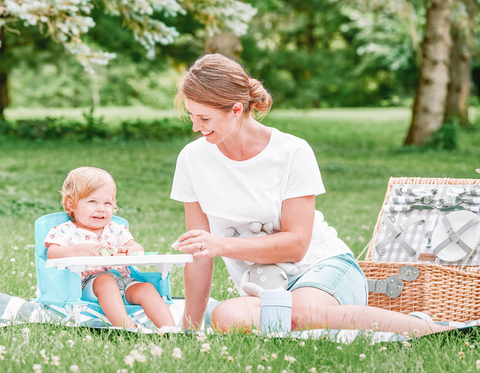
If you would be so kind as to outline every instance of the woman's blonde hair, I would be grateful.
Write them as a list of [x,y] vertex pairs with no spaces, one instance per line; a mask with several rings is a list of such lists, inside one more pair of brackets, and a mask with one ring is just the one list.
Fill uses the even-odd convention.
[[69,198],[72,202],[73,206],[77,206],[78,201],[82,198],[86,197],[100,188],[111,182],[113,183],[113,208],[116,212],[116,185],[111,175],[105,170],[93,167],[79,167],[69,172],[63,184],[61,193],[62,195],[62,204],[65,210],[73,222],[74,218],[66,205]]
[[[254,116],[257,119],[261,119],[267,115],[272,106],[273,100],[271,94],[268,92],[260,81],[251,77],[242,65],[230,58],[218,53],[213,54],[206,54],[197,59],[190,67],[183,77],[180,82],[175,100],[176,106],[180,113],[183,113],[184,103],[185,98],[200,104],[212,107],[220,111],[229,112],[235,103],[240,102],[243,106],[244,112]],[[255,114],[255,110],[259,112]]]

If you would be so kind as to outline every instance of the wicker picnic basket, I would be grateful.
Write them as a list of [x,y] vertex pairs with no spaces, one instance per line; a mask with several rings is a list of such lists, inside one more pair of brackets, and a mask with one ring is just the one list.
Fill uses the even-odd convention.
[[[454,265],[449,265],[435,258],[434,263],[425,263],[416,256],[412,260],[390,261],[386,258],[379,257],[375,251],[375,247],[385,214],[384,206],[390,201],[393,188],[413,185],[425,188],[434,185],[446,188],[453,186],[480,186],[480,180],[472,179],[451,179],[413,178],[390,178],[384,204],[381,210],[373,233],[373,237],[368,246],[368,250],[364,261],[359,262],[368,280],[384,280],[380,285],[384,285],[391,278],[396,278],[403,268],[414,268],[413,273],[419,276],[412,280],[400,281],[398,288],[403,287],[399,296],[393,298],[379,292],[370,292],[368,305],[407,314],[416,311],[421,311],[430,315],[434,321],[466,321],[480,318],[480,265],[465,265],[465,263],[453,263]],[[478,249],[474,259],[478,261],[480,257]]]

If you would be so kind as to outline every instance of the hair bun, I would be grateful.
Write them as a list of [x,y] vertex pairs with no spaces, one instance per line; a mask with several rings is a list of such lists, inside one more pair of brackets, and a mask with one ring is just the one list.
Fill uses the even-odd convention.
[[249,78],[250,91],[250,95],[252,99],[251,103],[251,107],[257,110],[262,112],[269,111],[272,105],[272,98],[269,92],[268,92],[260,81],[254,78]]

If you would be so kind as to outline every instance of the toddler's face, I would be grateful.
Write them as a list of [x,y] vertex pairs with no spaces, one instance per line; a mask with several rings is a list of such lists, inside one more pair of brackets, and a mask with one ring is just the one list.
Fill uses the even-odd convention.
[[110,222],[113,214],[114,198],[114,190],[112,182],[98,189],[86,197],[82,198],[78,201],[77,206],[71,209],[74,215],[75,220],[75,224],[84,229],[86,229],[97,234],[101,234],[103,232],[103,228]]

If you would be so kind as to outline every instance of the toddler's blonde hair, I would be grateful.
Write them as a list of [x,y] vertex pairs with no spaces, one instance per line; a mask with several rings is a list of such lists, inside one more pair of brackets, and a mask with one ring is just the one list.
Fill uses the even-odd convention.
[[116,185],[111,175],[105,170],[93,167],[79,167],[69,172],[63,184],[61,193],[62,195],[62,204],[65,210],[73,222],[74,218],[69,210],[67,206],[67,200],[69,199],[73,202],[73,206],[77,206],[78,201],[82,198],[86,197],[100,188],[111,182],[113,183],[113,209],[115,212],[117,208],[116,203]]

